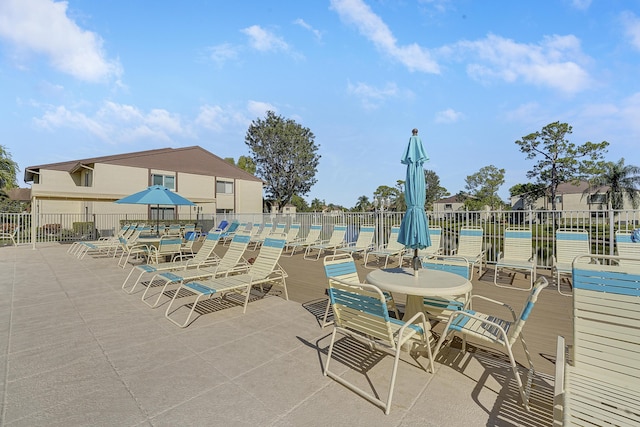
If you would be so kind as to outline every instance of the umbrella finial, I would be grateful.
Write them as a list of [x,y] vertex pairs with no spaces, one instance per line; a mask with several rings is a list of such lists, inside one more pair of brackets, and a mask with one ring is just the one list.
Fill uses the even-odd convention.
[[418,133],[418,129],[416,128],[415,127],[412,131],[412,135],[416,136]]

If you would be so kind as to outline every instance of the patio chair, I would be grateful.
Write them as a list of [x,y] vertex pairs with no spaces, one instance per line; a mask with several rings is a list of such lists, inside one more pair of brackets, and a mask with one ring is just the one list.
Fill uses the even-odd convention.
[[378,268],[376,267],[367,267],[367,263],[369,262],[369,257],[374,256],[378,261],[383,258],[385,259],[383,268],[387,268],[389,257],[396,256],[399,258],[399,265],[401,265],[401,257],[405,250],[405,246],[397,241],[400,228],[399,226],[392,226],[387,244],[382,245],[378,248],[366,252],[364,262],[364,268]]
[[[361,283],[354,260],[351,254],[347,253],[342,253],[326,256],[323,260],[325,274],[328,280],[337,279],[345,282],[357,284]],[[391,293],[383,291],[388,308],[394,312],[396,319],[401,319],[396,305]],[[334,322],[327,321],[331,304],[329,299],[326,307],[325,312],[321,326],[323,328]]]
[[[329,299],[334,312],[335,320],[324,371],[324,375],[331,378],[365,398],[384,409],[385,415],[390,413],[398,365],[403,346],[409,346],[411,351],[426,351],[428,356],[430,372],[434,373],[433,360],[430,344],[430,326],[421,312],[404,322],[389,316],[385,295],[376,286],[360,283],[356,284],[333,278],[329,278]],[[382,400],[378,395],[367,392],[330,369],[337,333],[348,336],[369,344],[369,348],[373,351],[381,349],[394,354],[394,359],[389,388],[386,400]],[[361,351],[359,347],[349,346],[343,346],[345,352],[355,348],[355,351]],[[358,358],[345,355],[350,360],[358,360]]]
[[71,244],[67,252],[72,255],[80,259],[84,258],[87,253],[106,253],[107,257],[113,252],[113,257],[115,257],[120,247],[120,237],[127,239],[131,238],[137,228],[137,224],[131,224],[129,225],[124,225],[116,235],[109,237],[101,238],[97,240],[89,241],[76,241]]
[[310,230],[305,238],[299,238],[295,240],[290,242],[288,241],[285,245],[285,253],[288,248],[291,248],[291,252],[288,256],[292,257],[298,248],[305,248],[314,244],[318,244],[322,241],[320,237],[322,229],[322,225],[318,224],[310,225]]
[[[303,258],[317,261],[324,252],[328,250],[336,251],[336,250],[344,245],[347,227],[346,225],[334,225],[333,232],[328,240],[324,240],[317,244],[313,244],[306,247]],[[316,251],[316,255],[315,260],[312,256],[314,251]]]
[[[273,227],[273,223],[268,222],[264,224],[261,231],[251,236],[249,243],[248,249],[251,251],[259,250],[258,249],[264,240],[273,232],[274,232]],[[284,233],[284,224],[280,225],[282,231],[279,232]],[[276,228],[277,226],[280,224],[276,224]]]
[[153,245],[146,245],[148,252],[146,255],[148,264],[158,264],[163,260],[170,257],[172,258],[182,253],[182,246],[183,240],[180,235],[164,234],[166,235],[161,236],[157,246]]
[[[209,299],[216,295],[223,297],[229,293],[246,293],[243,308],[245,314],[251,293],[252,287],[258,285],[262,289],[263,285],[268,283],[273,285],[278,284],[283,287],[285,297],[288,301],[288,294],[286,286],[286,273],[278,264],[285,242],[285,235],[279,236],[274,235],[266,238],[261,246],[260,251],[254,262],[245,273],[229,275],[191,282],[181,283],[180,287],[175,293],[165,313],[165,317],[182,329],[188,325],[199,301],[203,298]],[[172,310],[173,304],[182,289],[197,298],[190,304],[191,308],[185,321],[181,324],[170,316],[179,309]]]
[[589,263],[592,256],[576,257],[573,266],[573,345],[569,350],[570,358],[566,358],[567,350],[563,337],[559,335],[557,348],[554,402],[554,425],[601,425],[640,426],[640,262],[640,257],[635,259],[610,256],[598,256],[599,264]]
[[[494,284],[499,287],[528,291],[532,289],[536,276],[536,269],[537,259],[532,248],[532,233],[530,229],[526,228],[507,228],[504,232],[504,250],[498,253],[498,259],[495,265],[494,276]],[[500,270],[506,270],[504,269],[523,272],[526,276],[527,272],[530,277],[530,284],[528,288],[520,288],[498,284],[497,280]]]
[[[591,254],[588,231],[583,230],[561,229],[556,230],[555,234],[556,252],[553,258],[552,270],[555,277],[558,292],[562,295],[569,296],[573,295],[561,292],[561,279],[563,275],[568,275],[570,279],[572,275],[572,265],[573,261],[577,256]],[[592,262],[587,258],[581,257],[582,262]]]
[[473,277],[474,267],[478,267],[478,277],[481,277],[483,273],[483,263],[486,267],[486,252],[483,248],[484,231],[482,227],[470,227],[463,227],[460,229],[457,247],[453,250],[451,254],[465,258],[470,262],[472,267],[470,281]]
[[619,261],[622,265],[637,264],[639,263],[633,259],[640,259],[640,242],[636,241],[633,241],[633,231],[629,230],[617,230],[615,234],[616,251],[617,255],[621,257]]
[[[236,234],[233,239],[229,247],[218,263],[213,266],[203,266],[177,271],[173,271],[157,272],[151,279],[141,298],[143,302],[153,308],[158,306],[162,297],[170,286],[204,278],[216,277],[234,272],[246,271],[248,267],[248,262],[244,260],[243,255],[246,249],[250,239],[250,235],[246,234]],[[163,287],[157,294],[155,301],[151,304],[147,302],[147,294],[151,288]]]
[[[470,297],[470,293],[462,296],[434,297],[424,297],[423,302],[428,320],[447,321],[452,312],[462,310]],[[443,271],[458,275],[465,278],[470,281],[473,267],[466,258],[458,256],[439,256],[423,260],[422,267],[426,269]]]
[[[205,240],[197,252],[192,256],[183,255],[171,262],[167,262],[155,264],[145,264],[133,266],[123,283],[121,288],[128,293],[133,293],[137,285],[140,281],[144,274],[148,274],[169,271],[185,270],[191,268],[199,268],[205,266],[211,265],[218,262],[219,258],[213,252],[219,240],[220,232],[209,232]],[[128,281],[132,276],[134,272],[139,272],[139,274],[131,286],[127,286]]]
[[165,232],[159,231],[158,232],[159,234],[176,235],[181,235],[182,233],[182,228],[181,224],[172,223],[172,224],[168,225],[170,226],[163,231]]
[[226,246],[226,244],[231,242],[231,241],[238,231],[243,229],[246,227],[246,223],[240,223],[234,220],[229,226],[227,230],[221,234],[221,238],[223,246]]
[[348,253],[352,255],[360,254],[364,256],[367,252],[373,249],[373,242],[375,235],[375,226],[365,225],[361,225],[360,227],[358,236],[355,242],[347,243],[347,244],[336,249],[336,252],[341,252]]
[[17,246],[16,240],[20,229],[20,225],[16,225],[13,229],[12,231],[6,231],[0,232],[0,240],[9,240],[12,242],[13,246]]
[[[431,246],[424,249],[418,250],[418,257],[422,260],[426,259],[433,256],[438,255],[442,253],[441,242],[442,232],[442,228],[439,226],[430,226],[429,231],[431,242]],[[409,260],[410,263],[413,258],[415,251],[406,249],[402,254],[400,258],[400,267],[404,264],[405,259]]]
[[[466,351],[466,341],[468,337],[503,347],[506,355],[508,355],[513,373],[518,386],[522,403],[529,412],[529,398],[531,382],[535,373],[534,366],[522,334],[522,329],[527,321],[540,293],[549,284],[545,277],[539,277],[532,288],[520,315],[516,318],[516,313],[508,304],[478,295],[472,295],[463,310],[456,310],[451,313],[444,330],[434,350],[434,356],[438,354],[445,340],[455,333],[460,333],[464,337],[462,352]],[[511,320],[505,320],[499,317],[474,311],[469,308],[474,299],[478,299],[507,308],[511,314]],[[520,340],[529,364],[527,380],[523,381],[519,373],[513,352],[513,345]]]
[[181,246],[181,254],[187,254],[194,255],[193,248],[194,243],[197,239],[197,234],[195,230],[193,231],[187,231],[184,235],[183,240]]
[[295,242],[298,237],[299,232],[301,227],[300,223],[292,223],[289,228],[286,235],[286,238],[285,249],[289,243]]

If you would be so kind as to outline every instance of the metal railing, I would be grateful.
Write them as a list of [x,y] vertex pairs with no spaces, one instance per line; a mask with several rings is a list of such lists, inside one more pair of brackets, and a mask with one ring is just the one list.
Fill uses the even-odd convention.
[[[555,251],[555,232],[559,227],[589,231],[592,253],[598,255],[615,255],[615,230],[632,230],[640,227],[640,210],[613,211],[559,211],[531,210],[526,211],[469,211],[427,212],[430,224],[442,227],[442,248],[444,254],[450,254],[456,249],[460,228],[467,226],[483,227],[484,235],[484,245],[489,263],[495,262],[502,248],[504,231],[507,227],[524,226],[531,228],[533,236],[533,250],[540,268],[551,268],[553,255]],[[0,225],[5,231],[20,225],[17,244],[35,244],[41,242],[70,242],[78,240],[90,240],[113,235],[126,223],[145,222],[155,224],[155,220],[149,220],[144,215],[126,214],[62,214],[0,213]],[[200,214],[170,221],[194,224],[205,232],[218,225],[221,220],[246,222],[258,227],[265,223],[282,224],[301,223],[299,237],[305,237],[312,224],[322,224],[321,239],[329,239],[335,224],[347,225],[347,242],[356,241],[360,225],[375,225],[376,230],[375,245],[386,244],[391,227],[401,223],[404,212],[378,211],[373,212],[349,212],[278,214]],[[11,241],[0,241],[0,245],[8,245]]]

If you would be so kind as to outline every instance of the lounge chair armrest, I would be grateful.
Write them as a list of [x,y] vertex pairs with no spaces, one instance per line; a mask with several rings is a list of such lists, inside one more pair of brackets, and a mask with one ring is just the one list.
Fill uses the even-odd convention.
[[473,299],[477,298],[497,305],[500,305],[508,309],[511,313],[514,320],[516,320],[516,314],[512,307],[509,304],[496,300],[480,295],[471,295],[465,305],[465,309],[469,307],[466,306],[470,306]]
[[554,426],[563,426],[564,401],[564,396],[565,390],[564,390],[566,355],[566,346],[564,336],[558,336],[557,341],[555,369],[554,394],[553,405],[553,412]]

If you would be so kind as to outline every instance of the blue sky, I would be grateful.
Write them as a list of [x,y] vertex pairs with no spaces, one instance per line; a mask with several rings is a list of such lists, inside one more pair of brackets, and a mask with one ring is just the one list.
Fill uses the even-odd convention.
[[184,1],[2,0],[0,6],[0,140],[21,168],[46,163],[166,147],[198,145],[224,158],[250,154],[243,138],[250,123],[271,110],[312,130],[321,157],[316,183],[306,200],[319,199],[352,208],[361,194],[370,197],[379,185],[393,186],[406,172],[399,160],[414,127],[418,128],[430,160],[424,167],[435,171],[451,195],[464,189],[466,177],[489,165],[506,169],[506,181],[499,193],[506,200],[510,186],[528,181],[525,173],[533,166],[514,142],[556,120],[574,126],[569,140],[574,143],[610,141],[606,160],[625,158],[628,164],[640,165],[640,1],[607,0],[503,1],[443,0]]

